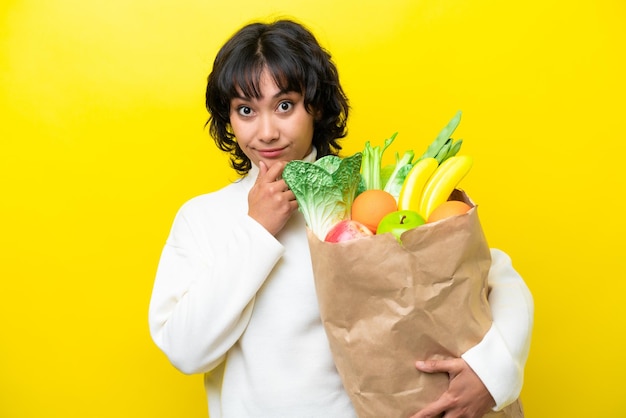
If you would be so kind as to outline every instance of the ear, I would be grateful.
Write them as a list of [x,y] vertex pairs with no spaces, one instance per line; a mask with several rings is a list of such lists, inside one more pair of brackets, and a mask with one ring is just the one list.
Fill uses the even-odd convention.
[[315,121],[318,122],[321,120],[323,114],[322,110],[314,109],[310,109],[312,110],[311,113],[314,117]]

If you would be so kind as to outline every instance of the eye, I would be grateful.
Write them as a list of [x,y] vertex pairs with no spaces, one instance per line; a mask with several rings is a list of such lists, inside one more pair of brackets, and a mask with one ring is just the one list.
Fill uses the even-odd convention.
[[251,116],[253,112],[251,108],[247,106],[239,106],[237,109],[237,113],[241,116]]
[[293,108],[293,103],[290,101],[283,101],[279,103],[277,111],[283,113],[287,112]]

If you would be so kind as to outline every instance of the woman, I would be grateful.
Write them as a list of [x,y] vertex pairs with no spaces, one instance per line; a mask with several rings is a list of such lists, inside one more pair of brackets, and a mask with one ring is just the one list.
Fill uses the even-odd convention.
[[[162,254],[154,286],[149,315],[151,336],[175,366],[184,373],[204,373],[211,418],[270,417],[354,417],[355,412],[337,374],[319,315],[304,222],[294,196],[280,176],[287,161],[298,159],[311,160],[340,152],[339,139],[345,137],[349,107],[333,61],[311,33],[298,23],[282,20],[270,24],[254,23],[241,28],[219,51],[207,83],[206,102],[210,115],[209,128],[219,148],[231,154],[231,165],[243,178],[221,190],[191,199],[179,210]],[[480,417],[492,408],[500,409],[517,398],[522,387],[523,369],[528,353],[533,311],[532,295],[503,252],[492,249],[493,262],[489,277],[494,325],[481,342],[457,359],[415,363],[424,372],[447,372],[450,376],[450,388],[441,398],[415,415],[424,418],[444,412],[446,417]]]

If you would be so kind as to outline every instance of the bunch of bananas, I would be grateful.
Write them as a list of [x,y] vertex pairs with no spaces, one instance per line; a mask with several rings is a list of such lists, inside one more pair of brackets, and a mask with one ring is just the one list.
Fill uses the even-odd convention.
[[460,122],[461,112],[458,112],[413,166],[409,172],[402,186],[398,200],[398,210],[412,210],[417,212],[426,220],[431,212],[442,203],[446,201],[452,192],[469,171],[473,163],[471,156],[457,155],[463,140],[454,141],[450,136]]

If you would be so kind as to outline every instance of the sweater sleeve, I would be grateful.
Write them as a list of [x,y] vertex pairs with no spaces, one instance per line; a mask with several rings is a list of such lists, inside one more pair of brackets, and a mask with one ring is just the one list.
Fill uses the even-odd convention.
[[228,222],[191,211],[186,211],[184,206],[177,215],[159,262],[149,308],[150,333],[154,341],[177,369],[186,374],[207,372],[219,365],[228,351],[237,341],[244,331],[251,316],[255,295],[283,253],[284,247],[256,221],[244,214],[230,214],[224,217]]
[[526,284],[513,267],[509,256],[499,250],[491,249],[492,263],[488,277],[490,290],[489,299],[493,320],[492,325],[481,342],[464,353],[462,357],[482,380],[496,402],[495,410],[500,410],[517,399],[522,389],[525,364],[528,356],[533,323],[534,305],[532,296]]

